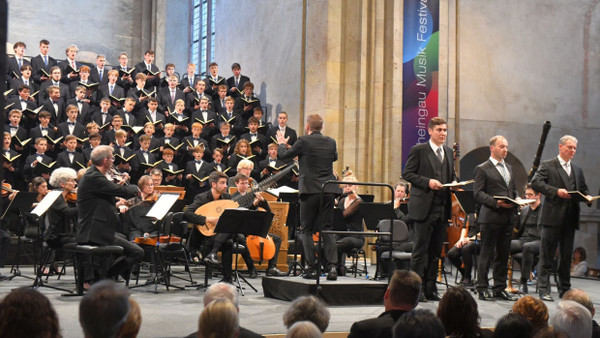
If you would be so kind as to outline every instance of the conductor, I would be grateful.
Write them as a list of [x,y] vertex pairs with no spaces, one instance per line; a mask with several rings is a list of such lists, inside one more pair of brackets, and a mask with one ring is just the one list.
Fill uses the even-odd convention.
[[[302,242],[304,254],[308,267],[304,278],[311,279],[317,279],[316,262],[316,252],[312,235],[321,230],[331,230],[333,226],[333,208],[335,196],[340,191],[337,186],[331,185],[325,186],[323,205],[320,204],[320,195],[323,183],[329,180],[336,180],[333,171],[333,164],[337,159],[337,148],[335,140],[321,134],[323,123],[322,117],[317,114],[312,114],[307,117],[305,130],[306,135],[299,138],[290,148],[285,149],[289,139],[279,130],[276,135],[279,146],[278,153],[278,159],[288,161],[297,156],[299,157],[299,167],[300,229],[299,238]],[[319,257],[321,261],[325,261],[328,273],[327,280],[337,280],[337,249],[335,236],[323,234],[322,239],[325,257]]]

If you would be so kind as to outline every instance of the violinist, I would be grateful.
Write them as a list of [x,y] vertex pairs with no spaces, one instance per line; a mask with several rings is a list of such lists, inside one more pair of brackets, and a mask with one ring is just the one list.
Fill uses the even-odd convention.
[[[55,249],[60,249],[64,244],[76,242],[75,235],[75,230],[77,225],[78,209],[76,203],[76,197],[74,200],[70,195],[76,192],[77,183],[75,181],[77,174],[75,170],[71,168],[62,167],[54,170],[50,177],[50,186],[62,189],[62,192],[48,210],[46,214],[46,220],[44,221],[47,226],[43,235],[43,239],[50,248]],[[51,271],[46,266],[45,274]]]
[[[0,234],[0,268],[4,268],[5,261],[7,256],[11,241],[11,236],[7,230],[9,222],[11,222],[8,217],[11,215],[5,215],[5,217],[1,219]],[[2,199],[2,207],[0,213],[3,216],[6,209],[10,204],[10,203],[15,197],[18,192],[15,190],[6,194],[5,194],[3,190]],[[0,273],[0,281],[8,277],[6,277]],[[3,186],[7,183],[3,183],[2,182]]]
[[[252,194],[256,197],[253,199],[248,199],[240,198],[241,196],[245,196],[250,193],[249,188],[249,177],[239,172],[235,177],[235,183],[238,191],[232,195],[233,199],[238,201],[241,207],[245,207],[252,210],[259,207],[264,209],[268,212],[271,212],[270,206],[260,193]],[[277,268],[277,260],[281,244],[281,238],[277,235],[269,232],[268,236],[273,239],[275,246],[275,253],[272,259],[269,260],[266,275],[269,276],[282,276],[286,274]]]
[[460,284],[464,286],[473,286],[471,275],[473,264],[473,257],[480,251],[480,247],[478,239],[480,237],[479,226],[475,214],[469,214],[461,230],[460,238],[450,250],[448,251],[447,256],[450,261],[457,269],[460,272],[461,276]]
[[[39,176],[34,178],[30,184],[29,192],[37,192],[38,194],[36,199],[38,203],[47,195],[48,191],[48,184],[46,180],[42,177]],[[34,203],[33,207],[37,206],[37,203]]]
[[[214,243],[208,256],[205,257],[205,260],[212,264],[218,264],[217,253],[225,242],[233,238],[233,235],[229,233],[217,233],[214,237]],[[245,247],[241,254],[248,268],[249,278],[257,278],[257,272],[246,244],[246,238],[242,235],[238,235],[237,242]],[[242,202],[239,206],[243,207],[256,209],[258,206],[270,208],[259,193],[255,198],[247,201],[244,199],[239,200]],[[242,188],[242,192],[237,192],[235,196],[245,195],[247,193],[248,183],[248,176],[238,173],[234,178],[237,186]]]
[[92,165],[86,172],[80,181],[77,198],[77,202],[80,209],[77,243],[105,246],[105,245],[117,245],[123,247],[125,258],[121,260],[117,259],[114,266],[108,272],[109,276],[121,275],[125,280],[129,280],[129,273],[132,265],[142,259],[144,255],[143,249],[116,234],[117,226],[119,221],[115,204],[115,196],[130,197],[137,195],[139,191],[138,187],[134,185],[119,185],[108,180],[106,175],[111,169],[114,162],[113,149],[109,146],[102,145],[95,148],[91,154]]
[[401,181],[396,183],[394,191],[394,211],[397,219],[404,221],[405,223],[409,221],[408,212],[408,201],[407,192],[409,186],[407,182]]
[[[336,207],[342,210],[347,230],[350,231],[363,231],[363,219],[358,207],[362,203],[362,199],[357,195],[358,186],[350,183],[358,180],[353,176],[348,176],[343,178],[343,182],[349,182],[342,186],[343,190],[342,197],[336,202]],[[360,249],[364,244],[364,237],[359,235],[336,235],[336,240],[338,259],[337,271],[339,276],[345,276],[346,270],[345,263],[346,259],[345,255],[354,249]]]
[[140,197],[135,197],[127,201],[130,206],[128,210],[124,213],[122,218],[125,232],[129,240],[132,241],[137,237],[153,237],[159,235],[155,225],[149,217],[144,217],[153,206],[157,196],[154,191],[154,183],[152,179],[149,175],[143,175],[138,181],[138,187],[140,190]]

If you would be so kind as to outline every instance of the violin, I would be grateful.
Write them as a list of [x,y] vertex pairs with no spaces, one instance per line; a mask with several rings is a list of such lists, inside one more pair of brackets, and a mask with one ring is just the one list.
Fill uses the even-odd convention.
[[6,197],[15,192],[17,190],[13,190],[11,184],[4,182],[2,182],[1,187],[0,185],[2,197]]
[[67,203],[76,203],[77,201],[77,191],[75,190],[76,191],[72,191],[67,194],[65,199]]

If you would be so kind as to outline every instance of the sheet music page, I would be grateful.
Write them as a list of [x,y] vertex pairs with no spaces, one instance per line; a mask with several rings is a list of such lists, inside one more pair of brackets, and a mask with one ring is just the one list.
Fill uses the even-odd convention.
[[42,216],[56,200],[62,192],[61,190],[52,190],[44,197],[32,212],[32,214],[35,214],[39,216]]
[[155,202],[153,206],[149,211],[146,216],[149,217],[154,218],[158,220],[162,220],[177,200],[179,196],[179,194],[164,193],[160,195],[159,199]]

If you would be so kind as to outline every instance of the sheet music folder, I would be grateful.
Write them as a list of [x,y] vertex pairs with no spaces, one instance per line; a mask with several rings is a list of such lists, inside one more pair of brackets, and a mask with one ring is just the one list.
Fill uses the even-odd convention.
[[455,191],[454,193],[461,207],[467,214],[476,213],[477,211],[476,204],[473,191]]
[[228,233],[248,235],[256,235],[262,237],[266,237],[272,222],[274,215],[273,213],[255,210],[250,210],[242,208],[237,209],[226,209],[220,217],[215,229],[215,233]]

